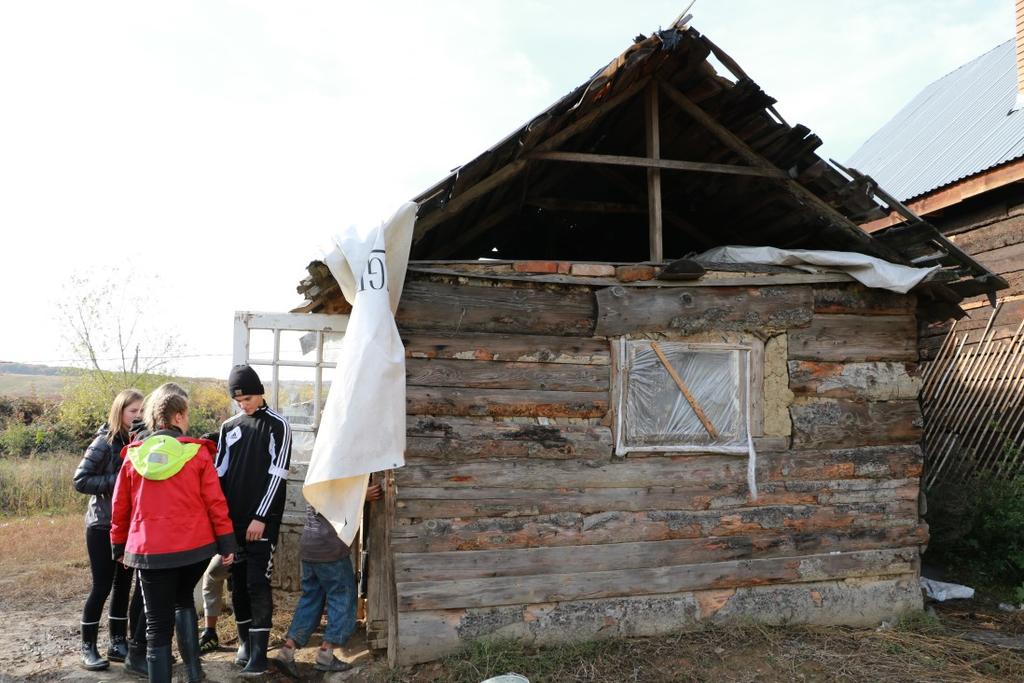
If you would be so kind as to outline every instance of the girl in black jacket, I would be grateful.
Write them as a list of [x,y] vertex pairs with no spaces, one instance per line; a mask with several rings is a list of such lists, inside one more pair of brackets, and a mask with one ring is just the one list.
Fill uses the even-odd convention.
[[125,389],[118,394],[111,407],[107,424],[102,426],[87,450],[74,475],[74,485],[77,491],[91,495],[85,514],[86,540],[92,577],[92,588],[84,606],[81,624],[82,643],[81,650],[83,667],[88,670],[102,670],[109,666],[108,661],[100,656],[97,650],[98,627],[104,603],[113,588],[109,611],[110,644],[107,654],[109,661],[124,661],[127,651],[127,612],[132,573],[120,563],[113,561],[110,540],[111,514],[111,498],[122,461],[120,455],[122,449],[129,441],[129,429],[141,411],[143,398],[141,393],[133,389]]

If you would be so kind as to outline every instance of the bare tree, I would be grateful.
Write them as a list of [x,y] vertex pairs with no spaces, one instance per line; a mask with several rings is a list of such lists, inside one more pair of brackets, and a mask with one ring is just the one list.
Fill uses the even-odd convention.
[[103,269],[101,279],[92,271],[87,274],[75,273],[70,276],[63,290],[65,295],[57,305],[65,342],[73,356],[107,393],[115,393],[122,388],[139,386],[147,375],[171,373],[171,360],[181,355],[183,348],[178,331],[160,315],[159,278],[147,275],[144,280],[117,270]]

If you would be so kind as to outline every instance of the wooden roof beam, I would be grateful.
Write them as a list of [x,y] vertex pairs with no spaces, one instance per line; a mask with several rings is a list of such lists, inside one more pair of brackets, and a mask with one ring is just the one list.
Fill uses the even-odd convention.
[[553,151],[532,153],[527,157],[532,160],[540,160],[628,166],[667,170],[701,172],[785,179],[789,176],[780,169],[676,160],[618,155],[610,155]]
[[[858,243],[869,253],[879,256],[896,263],[906,262],[898,253],[874,240],[854,223],[790,177],[786,175],[778,180],[798,202],[811,208],[820,218]],[[780,171],[776,166],[753,150],[740,138],[726,128],[674,86],[664,81],[657,81],[663,92],[681,109],[688,114],[722,143],[745,161],[755,167]]]
[[[992,277],[985,279],[998,285],[993,290],[1009,287],[1007,281],[999,275],[992,273],[969,254],[960,249],[951,241],[947,239],[933,226],[929,226],[932,233],[931,237],[934,244],[957,263],[961,264],[971,275],[983,275]],[[876,181],[854,169],[849,169],[832,160],[834,164],[856,181],[864,182],[870,188],[874,195],[878,197],[903,218],[910,225],[927,224],[920,217],[904,204],[881,188]],[[914,259],[911,263],[918,266],[920,259]]]

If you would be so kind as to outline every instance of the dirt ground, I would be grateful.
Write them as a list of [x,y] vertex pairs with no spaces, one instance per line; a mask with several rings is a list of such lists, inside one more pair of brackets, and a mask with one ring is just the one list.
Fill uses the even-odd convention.
[[[313,647],[299,652],[301,680],[388,683],[425,683],[435,681],[478,683],[490,676],[514,670],[528,676],[532,683],[651,681],[811,682],[910,681],[1024,681],[1024,612],[1002,612],[995,603],[982,599],[935,605],[933,614],[875,629],[746,626],[710,629],[664,637],[613,641],[539,650],[513,645],[481,646],[466,655],[393,672],[367,651],[360,631],[339,655],[354,665],[352,671],[326,676],[312,669]],[[0,681],[139,681],[114,663],[108,671],[91,673],[78,668],[78,621],[89,581],[81,517],[71,516],[0,518]],[[204,657],[204,670],[211,683],[238,680],[232,654],[236,645],[233,620],[227,615],[218,626],[223,650]],[[279,644],[296,596],[278,594],[271,646]],[[290,681],[280,673],[267,676],[268,681]],[[101,632],[101,650],[106,648],[105,635]]]
[[[37,516],[26,518],[0,518],[0,683],[19,681],[137,681],[141,679],[124,673],[122,664],[113,663],[107,671],[87,672],[78,667],[79,625],[82,605],[89,589],[89,575],[81,515]],[[352,671],[327,675],[314,671],[312,664],[318,637],[297,656],[303,681],[362,681],[371,679],[371,669],[379,669],[366,649],[363,634],[360,630],[338,655],[354,665]],[[218,625],[222,651],[203,656],[204,670],[210,683],[237,680],[238,667],[232,663],[237,644],[233,619],[226,615]],[[279,643],[288,624],[296,595],[275,596],[275,627],[271,644]],[[100,628],[100,651],[104,653],[107,643],[105,630]],[[284,675],[269,675],[264,681],[289,681]],[[178,665],[174,675],[183,675]]]

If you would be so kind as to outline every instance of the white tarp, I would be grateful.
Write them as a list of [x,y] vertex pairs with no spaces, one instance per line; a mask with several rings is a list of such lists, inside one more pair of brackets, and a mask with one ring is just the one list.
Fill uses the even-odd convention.
[[974,597],[975,591],[973,588],[958,584],[943,582],[927,578],[923,576],[919,578],[919,582],[922,589],[928,597],[939,602],[955,599],[970,599]]
[[359,526],[370,473],[404,465],[405,435],[405,353],[394,319],[404,283],[417,207],[416,203],[406,203],[384,224],[368,231],[353,227],[335,237],[333,247],[323,258],[352,308],[324,408],[303,487],[304,498],[330,521],[343,541],[351,545]]
[[747,263],[788,266],[809,272],[834,271],[845,272],[867,287],[885,289],[899,293],[905,293],[937,271],[940,267],[916,268],[894,264],[878,258],[859,253],[821,250],[790,250],[768,247],[722,246],[713,248],[692,259],[702,264],[725,263]]

